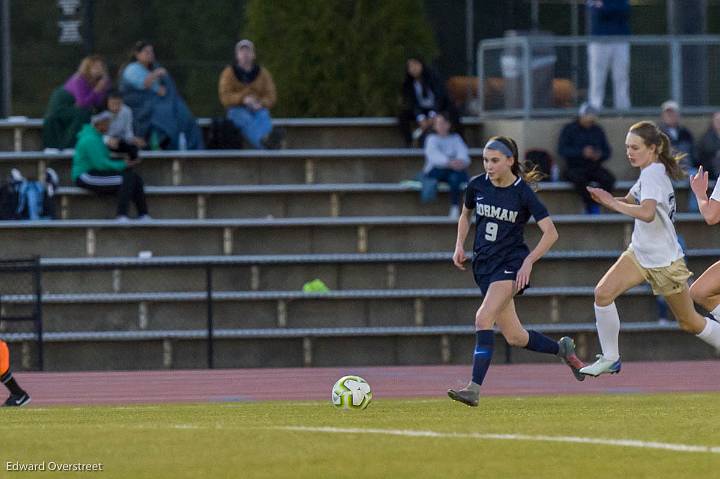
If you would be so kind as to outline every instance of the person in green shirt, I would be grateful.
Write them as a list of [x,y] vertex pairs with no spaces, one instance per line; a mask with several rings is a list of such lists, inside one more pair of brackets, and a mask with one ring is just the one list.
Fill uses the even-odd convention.
[[122,160],[117,160],[112,158],[108,149],[103,140],[103,134],[107,133],[111,119],[109,112],[104,112],[92,117],[90,123],[83,126],[79,133],[72,164],[72,180],[78,186],[100,194],[114,194],[118,196],[117,219],[123,221],[128,219],[129,204],[131,200],[136,206],[139,219],[149,220],[143,180],[133,168],[140,162],[129,158]]

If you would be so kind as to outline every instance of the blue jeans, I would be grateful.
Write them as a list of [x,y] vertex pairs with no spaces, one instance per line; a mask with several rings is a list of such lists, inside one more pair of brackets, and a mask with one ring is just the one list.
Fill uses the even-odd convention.
[[262,139],[266,137],[272,129],[272,122],[269,111],[265,108],[255,111],[249,109],[244,107],[233,107],[228,109],[227,116],[241,131],[243,135],[252,146],[257,149],[266,149],[262,144]]
[[439,181],[445,182],[449,185],[450,191],[450,199],[451,205],[460,206],[462,193],[461,186],[468,181],[468,175],[466,171],[458,171],[448,168],[434,168],[423,175],[421,180],[422,184],[421,195],[421,202],[426,203],[432,201],[437,197],[437,185]]

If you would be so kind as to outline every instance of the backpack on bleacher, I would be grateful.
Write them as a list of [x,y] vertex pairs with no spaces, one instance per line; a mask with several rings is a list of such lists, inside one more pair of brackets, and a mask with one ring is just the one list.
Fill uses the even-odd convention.
[[8,181],[0,186],[0,220],[16,220],[20,218],[17,213],[18,201],[18,195],[17,184],[16,182]]
[[216,117],[212,119],[208,135],[207,143],[208,149],[242,149],[244,145],[243,137],[241,132],[230,119],[222,117]]
[[0,220],[29,220],[54,219],[55,215],[54,202],[52,196],[47,193],[45,185],[39,181],[24,180],[20,181],[8,181],[0,187]]

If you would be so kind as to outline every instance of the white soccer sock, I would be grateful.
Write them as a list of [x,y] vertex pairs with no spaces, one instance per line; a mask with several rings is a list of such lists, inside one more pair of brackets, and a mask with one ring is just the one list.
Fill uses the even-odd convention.
[[711,311],[710,312],[713,316],[715,319],[720,320],[720,304]]
[[619,316],[614,302],[607,306],[602,306],[594,305],[596,320],[596,324],[603,355],[605,359],[614,361],[619,359],[619,351],[618,340],[620,325]]
[[712,346],[717,349],[720,349],[720,323],[717,322],[709,318],[705,318],[706,324],[704,329],[696,336]]

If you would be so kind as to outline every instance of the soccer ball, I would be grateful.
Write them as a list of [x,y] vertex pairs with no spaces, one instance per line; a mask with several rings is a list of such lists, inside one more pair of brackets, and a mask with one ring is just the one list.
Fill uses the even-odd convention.
[[364,409],[369,405],[372,400],[372,394],[370,385],[362,378],[358,376],[344,376],[335,383],[332,389],[332,402],[335,407],[345,409]]

